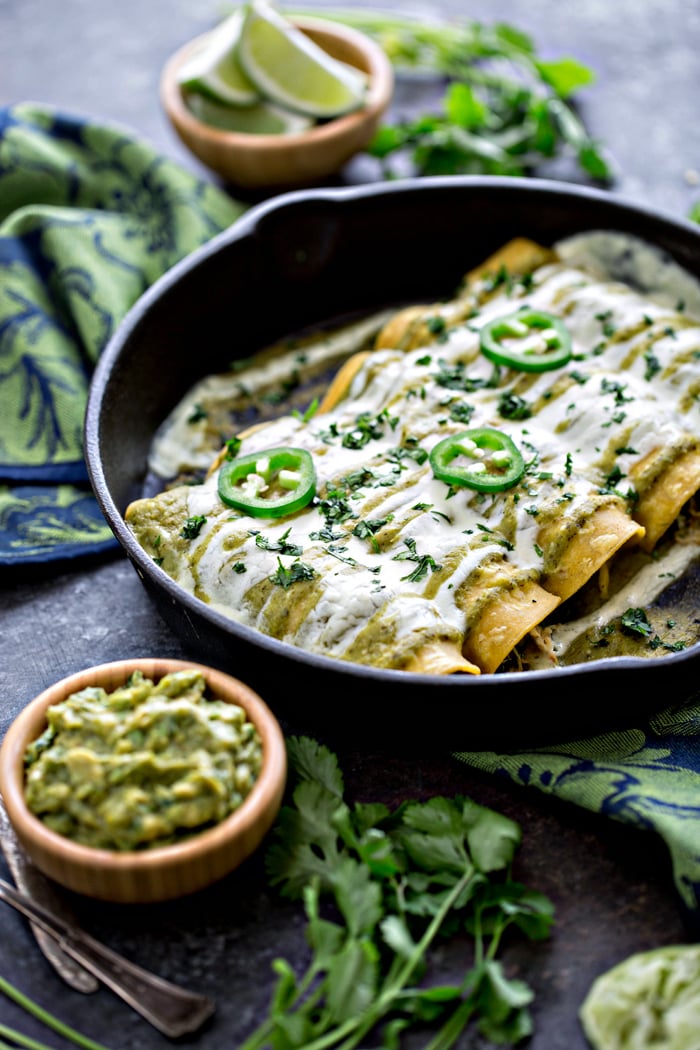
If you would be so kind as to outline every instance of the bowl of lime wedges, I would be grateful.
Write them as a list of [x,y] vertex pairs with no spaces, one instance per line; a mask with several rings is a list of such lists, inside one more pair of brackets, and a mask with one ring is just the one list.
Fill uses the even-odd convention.
[[232,184],[246,188],[286,188],[310,185],[336,173],[370,142],[393,94],[393,68],[383,49],[367,35],[340,22],[314,17],[288,17],[264,0],[252,0],[234,11],[210,32],[191,41],[172,56],[163,70],[160,89],[162,106],[181,140],[204,165]]

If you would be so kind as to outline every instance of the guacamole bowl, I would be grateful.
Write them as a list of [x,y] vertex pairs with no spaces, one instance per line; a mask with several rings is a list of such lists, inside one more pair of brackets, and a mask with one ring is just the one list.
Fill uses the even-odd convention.
[[[39,870],[68,889],[97,899],[120,903],[148,903],[179,897],[202,889],[231,872],[257,849],[271,826],[280,807],[286,779],[286,750],[281,728],[263,700],[240,680],[205,665],[170,659],[130,659],[87,668],[54,684],[28,704],[9,728],[0,750],[0,791],[20,845]],[[220,740],[233,755],[231,785],[226,778],[227,759],[215,747]],[[218,807],[218,815],[195,809],[207,793]],[[189,701],[193,682],[201,694]]]

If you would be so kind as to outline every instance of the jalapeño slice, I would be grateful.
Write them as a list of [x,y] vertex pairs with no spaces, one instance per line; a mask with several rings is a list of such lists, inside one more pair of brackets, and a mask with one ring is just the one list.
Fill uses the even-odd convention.
[[316,491],[316,477],[312,457],[306,450],[290,447],[278,447],[243,456],[224,462],[220,469],[218,481],[218,494],[222,502],[251,516],[275,518],[287,516],[304,507],[314,498]]
[[491,428],[476,428],[442,439],[430,452],[430,463],[435,477],[450,485],[467,487],[482,492],[496,492],[510,488],[520,480],[525,470],[523,457],[510,437],[498,430]]
[[524,308],[516,312],[501,316],[486,324],[480,331],[480,350],[493,363],[526,372],[541,372],[561,367],[570,360],[572,353],[572,343],[569,331],[560,319],[549,313],[528,308]]

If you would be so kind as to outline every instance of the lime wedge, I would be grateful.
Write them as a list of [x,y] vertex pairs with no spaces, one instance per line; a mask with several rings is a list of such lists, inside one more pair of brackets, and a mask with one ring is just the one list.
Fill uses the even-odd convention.
[[200,94],[185,93],[184,100],[188,109],[197,119],[210,126],[222,130],[250,134],[292,134],[305,130],[313,125],[309,118],[290,112],[265,101],[261,101],[245,107],[232,107]]
[[178,82],[184,89],[232,106],[250,106],[259,100],[259,93],[242,70],[235,55],[243,22],[243,9],[237,9],[233,14],[222,22],[207,36],[202,45],[183,65],[178,75]]
[[595,980],[580,1010],[580,1018],[585,1033],[594,1050],[698,1050],[700,1046],[700,945],[676,945],[635,954],[602,975]]
[[333,58],[263,0],[252,0],[242,26],[237,52],[241,67],[262,95],[281,106],[317,119],[336,117],[361,107],[365,98],[366,78],[359,70]]

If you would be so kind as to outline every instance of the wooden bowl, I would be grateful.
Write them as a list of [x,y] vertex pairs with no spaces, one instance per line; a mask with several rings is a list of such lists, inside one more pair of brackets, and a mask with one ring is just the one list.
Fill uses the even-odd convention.
[[186,106],[177,75],[183,63],[205,38],[199,37],[176,52],[164,67],[160,84],[161,103],[179,138],[202,163],[225,179],[243,188],[286,187],[309,185],[335,173],[372,139],[382,115],[391,101],[394,81],[391,63],[382,48],[363,33],[341,24],[319,19],[298,17],[293,23],[333,57],[348,63],[368,74],[369,82],[366,104],[361,109],[300,132],[288,134],[249,134],[218,129],[199,121]]
[[[232,871],[254,852],[273,823],[281,804],[286,778],[286,753],[283,735],[278,722],[260,697],[236,678],[200,664],[170,659],[133,659],[109,663],[83,670],[54,684],[29,703],[10,725],[0,750],[0,789],[10,821],[25,852],[43,873],[69,889],[97,899],[122,903],[147,903],[178,897],[204,888]],[[167,673],[194,667],[203,673],[212,696],[242,706],[260,734],[264,756],[261,774],[238,810],[213,827],[173,845],[138,851],[121,852],[80,845],[50,829],[28,809],[24,795],[24,757],[27,745],[41,734],[47,725],[46,709],[87,686],[101,686],[109,692],[123,685],[132,671],[140,669],[147,678],[157,681]]]

